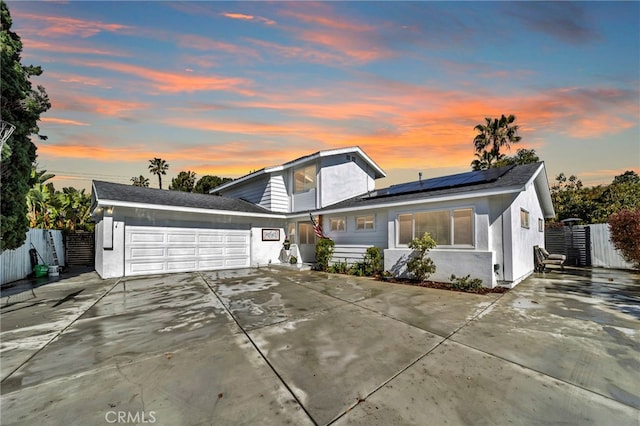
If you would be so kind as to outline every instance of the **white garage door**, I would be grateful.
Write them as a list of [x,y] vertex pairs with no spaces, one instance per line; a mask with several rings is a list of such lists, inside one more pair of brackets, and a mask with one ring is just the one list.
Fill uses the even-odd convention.
[[195,228],[182,228],[127,226],[125,232],[125,276],[221,269],[245,267],[250,266],[250,230],[218,230]]

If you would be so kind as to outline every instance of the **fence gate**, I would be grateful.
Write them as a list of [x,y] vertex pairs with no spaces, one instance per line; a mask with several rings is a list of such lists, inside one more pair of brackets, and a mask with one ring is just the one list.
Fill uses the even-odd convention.
[[575,266],[592,266],[591,255],[591,247],[590,228],[587,226],[564,226],[561,228],[550,228],[545,231],[545,245],[548,252],[556,254],[564,254],[567,258],[566,265]]
[[94,266],[95,262],[95,241],[93,232],[77,231],[77,232],[66,234],[65,251],[66,264],[70,266]]

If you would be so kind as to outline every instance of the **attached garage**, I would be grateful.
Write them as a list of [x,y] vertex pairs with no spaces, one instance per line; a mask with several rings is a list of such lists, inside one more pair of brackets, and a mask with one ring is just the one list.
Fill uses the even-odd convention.
[[[246,201],[226,197],[138,187],[113,183],[93,181],[92,214],[96,224],[95,236],[96,242],[96,271],[104,278],[183,272],[229,269],[263,265],[277,260],[285,237],[284,229],[285,217],[281,214],[275,214]],[[279,237],[273,240],[274,230]],[[263,229],[268,229],[267,233],[263,235]]]
[[240,230],[214,230],[198,228],[184,228],[137,226],[125,226],[125,276],[144,275],[152,274],[237,268],[250,266],[250,231]]

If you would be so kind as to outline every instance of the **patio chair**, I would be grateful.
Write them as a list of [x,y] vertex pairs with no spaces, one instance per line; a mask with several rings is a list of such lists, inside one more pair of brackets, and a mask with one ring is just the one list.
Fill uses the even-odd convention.
[[561,270],[564,271],[564,264],[566,261],[566,256],[561,254],[550,254],[544,247],[534,246],[535,270],[538,272],[544,272],[548,265],[560,266]]

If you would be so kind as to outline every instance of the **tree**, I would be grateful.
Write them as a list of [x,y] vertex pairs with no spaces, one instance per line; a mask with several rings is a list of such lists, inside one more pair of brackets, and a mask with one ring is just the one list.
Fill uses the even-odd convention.
[[56,191],[53,184],[46,181],[54,176],[43,171],[36,171],[34,166],[32,173],[36,182],[26,195],[27,217],[29,221],[29,226],[33,228],[50,229],[60,229],[73,232],[80,229],[92,231],[95,226],[91,221],[91,196],[82,190],[78,190],[72,187],[66,187],[61,191]]
[[611,235],[611,240],[616,248],[620,250],[625,260],[633,264],[638,269],[640,269],[640,238],[637,237],[640,236],[640,207],[634,210],[624,209],[619,212],[612,215],[609,220],[609,224]]
[[551,186],[551,195],[556,213],[556,220],[560,221],[567,218],[578,217],[586,223],[606,223],[611,215],[626,209],[640,208],[640,179],[634,171],[628,171],[615,177],[610,185],[599,185],[585,188],[580,179],[573,175],[568,178],[561,172],[556,178],[556,183]]
[[130,179],[133,183],[132,184],[133,186],[142,187],[149,187],[149,179],[145,177],[142,175],[138,176],[140,177],[133,177]]
[[473,170],[481,170],[496,167],[495,163],[502,159],[505,155],[500,152],[503,148],[509,150],[512,144],[518,143],[522,138],[518,135],[518,130],[519,126],[514,124],[516,117],[512,115],[507,116],[503,115],[499,118],[485,118],[485,124],[479,124],[474,128],[478,133],[474,139],[475,154],[478,158],[471,163]]
[[4,1],[0,1],[0,37],[1,55],[0,59],[1,73],[0,115],[2,119],[14,125],[15,129],[3,148],[4,153],[0,166],[1,183],[0,218],[0,250],[19,248],[25,241],[28,225],[26,195],[32,185],[31,176],[31,168],[36,158],[36,147],[29,136],[36,135],[44,141],[45,136],[38,135],[39,131],[37,124],[41,115],[51,107],[46,91],[42,86],[32,87],[30,77],[42,75],[42,68],[35,66],[22,66],[21,61],[22,43],[19,36],[11,31],[12,21],[8,7]]
[[505,156],[501,159],[496,162],[496,167],[500,167],[510,165],[521,165],[540,162],[540,160],[536,153],[534,149],[526,149],[522,148],[517,150],[516,154],[513,156]]
[[224,178],[210,175],[206,175],[199,179],[194,188],[193,192],[199,193],[208,194],[210,190],[227,182],[229,182],[234,179],[224,177]]
[[159,188],[162,189],[162,180],[161,175],[165,175],[170,165],[166,161],[155,156],[152,160],[149,160],[149,166],[148,166],[150,173],[158,176],[159,184]]
[[195,172],[187,171],[182,171],[176,176],[178,177],[173,178],[169,189],[174,190],[186,192],[192,192],[195,186],[196,174]]

